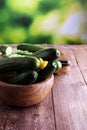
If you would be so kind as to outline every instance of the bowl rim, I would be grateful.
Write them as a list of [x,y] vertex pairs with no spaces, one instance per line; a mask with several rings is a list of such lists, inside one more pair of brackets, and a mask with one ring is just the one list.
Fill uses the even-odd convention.
[[1,81],[0,82],[0,86],[4,87],[5,89],[5,87],[12,88],[20,88],[24,87],[22,88],[27,87],[25,88],[30,87],[31,88],[32,87],[40,85],[45,83],[51,79],[53,78],[54,80],[54,75],[53,74],[46,79],[40,82],[34,83],[35,84],[24,85],[12,84]]

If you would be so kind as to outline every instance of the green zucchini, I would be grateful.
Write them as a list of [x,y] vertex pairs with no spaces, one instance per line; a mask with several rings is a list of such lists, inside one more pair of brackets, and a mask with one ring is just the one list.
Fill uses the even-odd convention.
[[20,50],[16,50],[16,51],[12,53],[12,55],[16,54],[20,55],[29,56],[33,55],[31,54],[33,53],[28,51],[24,50],[26,51]]
[[46,48],[45,46],[37,45],[27,44],[23,43],[25,44],[19,44],[17,47],[17,49],[24,50],[31,52],[35,52]]
[[44,49],[36,52],[31,55],[38,57],[36,58],[42,58],[43,60],[52,61],[56,59],[60,56],[60,51],[54,48],[46,48],[48,49]]
[[32,70],[33,71],[26,71],[28,72],[24,71],[26,72],[17,73],[11,78],[8,80],[7,79],[7,83],[13,84],[26,85],[33,84],[36,80],[38,76],[38,73],[37,72]]
[[0,61],[0,72],[3,72],[11,70],[18,70],[21,69],[19,70],[24,69],[26,70],[27,68],[28,70],[33,69],[34,70],[40,67],[40,60],[37,58],[32,56],[28,57],[24,56],[26,57],[11,57],[1,58]]
[[17,73],[14,71],[7,71],[9,72],[0,73],[0,80],[5,82],[7,80],[15,75]]
[[47,66],[45,68],[38,71],[38,75],[37,82],[38,82],[42,81],[46,79],[53,74],[56,70],[56,64],[55,66],[54,62],[49,62]]
[[62,64],[58,59],[54,61],[54,63],[56,67],[56,71],[58,71],[62,68]]
[[7,56],[11,54],[12,52],[12,47],[7,45],[2,45],[1,47],[0,45],[0,49],[1,53],[6,55]]

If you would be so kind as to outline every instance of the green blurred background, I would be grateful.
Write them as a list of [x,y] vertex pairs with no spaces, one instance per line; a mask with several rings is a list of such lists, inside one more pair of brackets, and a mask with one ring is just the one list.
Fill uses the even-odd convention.
[[40,44],[44,43],[53,44],[82,44],[87,43],[87,23],[86,10],[87,4],[86,0],[0,0],[0,43],[23,43]]

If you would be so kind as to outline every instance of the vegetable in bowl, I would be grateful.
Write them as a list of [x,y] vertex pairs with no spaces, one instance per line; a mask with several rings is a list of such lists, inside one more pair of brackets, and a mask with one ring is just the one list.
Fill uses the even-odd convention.
[[[39,45],[25,44],[17,45],[15,52],[14,49],[9,45],[6,49],[6,46],[0,46],[0,48],[4,49],[4,51],[1,50],[2,56],[1,54],[0,65],[0,74],[1,72],[3,76],[6,72],[12,71],[15,72],[10,79],[6,79],[5,82],[13,84],[31,84],[43,81],[44,80],[51,76],[53,74],[60,70],[62,68],[62,64],[61,63],[58,59],[60,56],[60,51],[57,49],[43,46]],[[11,48],[11,52],[7,53],[7,48]]]

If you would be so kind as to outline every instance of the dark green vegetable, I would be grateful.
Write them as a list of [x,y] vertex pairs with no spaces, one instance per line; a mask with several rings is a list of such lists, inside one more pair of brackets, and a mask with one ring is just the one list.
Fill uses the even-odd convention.
[[59,61],[58,59],[60,55],[60,51],[54,48],[50,48],[39,45],[25,44],[21,44],[17,46],[16,51],[12,52],[7,50],[12,50],[12,48],[9,49],[9,46],[2,46],[0,47],[2,55],[0,59],[0,74],[4,75],[5,73],[8,74],[7,72],[14,72],[16,73],[11,73],[10,77],[3,81],[13,84],[21,84],[19,85],[25,84],[25,85],[29,84],[33,84],[33,83],[42,81],[46,79],[54,73],[60,69],[61,69],[63,62]]
[[11,70],[18,70],[21,69],[19,70],[24,69],[26,70],[27,68],[28,70],[33,69],[34,70],[40,67],[40,62],[38,58],[31,56],[29,57],[11,57],[1,58],[0,61],[0,72],[3,72]]
[[24,71],[26,72],[17,73],[11,78],[8,80],[7,81],[8,83],[13,84],[25,85],[32,84],[35,82],[38,76],[38,73],[37,72],[32,70],[33,71],[26,71],[28,72]]
[[9,72],[0,73],[0,80],[5,82],[6,81],[15,75],[17,73],[14,71],[7,71]]
[[46,79],[53,74],[56,70],[56,64],[55,66],[54,62],[49,62],[47,66],[45,68],[38,71],[38,77],[37,82],[38,82],[42,81]]
[[12,52],[12,48],[10,46],[6,45],[2,45],[1,47],[0,45],[0,49],[1,53],[7,55],[7,56],[11,54]]
[[56,67],[56,71],[60,70],[62,68],[62,64],[58,59],[54,61],[54,63]]
[[36,56],[38,58],[42,58],[43,60],[52,61],[56,59],[60,56],[60,54],[59,50],[58,50],[54,48],[46,48],[48,49],[44,49],[36,52],[32,54],[34,55],[32,56]]
[[33,53],[28,51],[24,50],[26,51],[20,50],[18,50],[13,53],[12,54],[12,55],[15,54],[27,56],[31,56],[32,54]]
[[39,45],[26,44],[19,44],[17,47],[17,49],[24,50],[26,50],[30,52],[35,52],[46,48],[46,47]]

